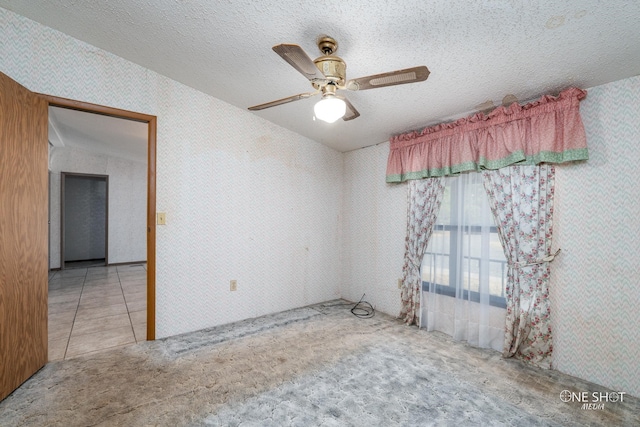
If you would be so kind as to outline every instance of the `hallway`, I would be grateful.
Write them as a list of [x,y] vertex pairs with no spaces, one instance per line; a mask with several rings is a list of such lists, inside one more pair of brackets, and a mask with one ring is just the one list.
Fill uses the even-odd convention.
[[146,264],[128,264],[130,265],[68,269],[49,272],[48,357],[50,361],[61,360],[129,345],[146,340],[147,315],[146,306]]

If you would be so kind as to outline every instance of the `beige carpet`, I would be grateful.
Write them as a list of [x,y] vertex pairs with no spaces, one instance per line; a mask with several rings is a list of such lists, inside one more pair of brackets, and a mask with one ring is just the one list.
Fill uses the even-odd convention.
[[564,403],[559,396],[564,389],[574,392],[611,392],[603,387],[555,372],[535,369],[514,360],[504,360],[495,351],[475,349],[436,333],[430,333],[405,326],[395,319],[378,313],[373,318],[361,319],[352,315],[343,300],[325,303],[81,358],[50,363],[0,404],[0,426],[200,426],[357,426],[498,425],[627,426],[640,425],[640,400],[625,394],[623,402],[608,402],[600,409],[583,409],[580,402]]

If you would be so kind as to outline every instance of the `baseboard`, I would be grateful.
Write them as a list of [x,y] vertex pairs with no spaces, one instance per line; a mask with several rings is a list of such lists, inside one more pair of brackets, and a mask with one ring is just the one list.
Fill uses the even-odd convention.
[[146,259],[141,261],[124,262],[120,263],[110,263],[106,265],[108,266],[122,266],[136,264],[145,264],[147,263]]

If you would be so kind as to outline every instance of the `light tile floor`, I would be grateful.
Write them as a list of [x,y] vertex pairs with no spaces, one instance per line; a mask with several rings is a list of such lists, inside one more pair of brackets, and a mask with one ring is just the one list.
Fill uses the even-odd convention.
[[49,272],[49,303],[48,332],[49,346],[48,355],[50,361],[66,359],[127,345],[146,340],[146,264],[133,264],[129,265],[68,269]]

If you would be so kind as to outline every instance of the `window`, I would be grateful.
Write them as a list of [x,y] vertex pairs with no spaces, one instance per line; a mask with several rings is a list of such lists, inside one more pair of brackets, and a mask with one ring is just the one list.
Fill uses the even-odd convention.
[[506,308],[505,292],[507,263],[490,208],[480,173],[468,173],[445,178],[446,184],[441,209],[422,263],[421,272],[423,284],[423,290],[468,301],[487,303],[495,307]]

